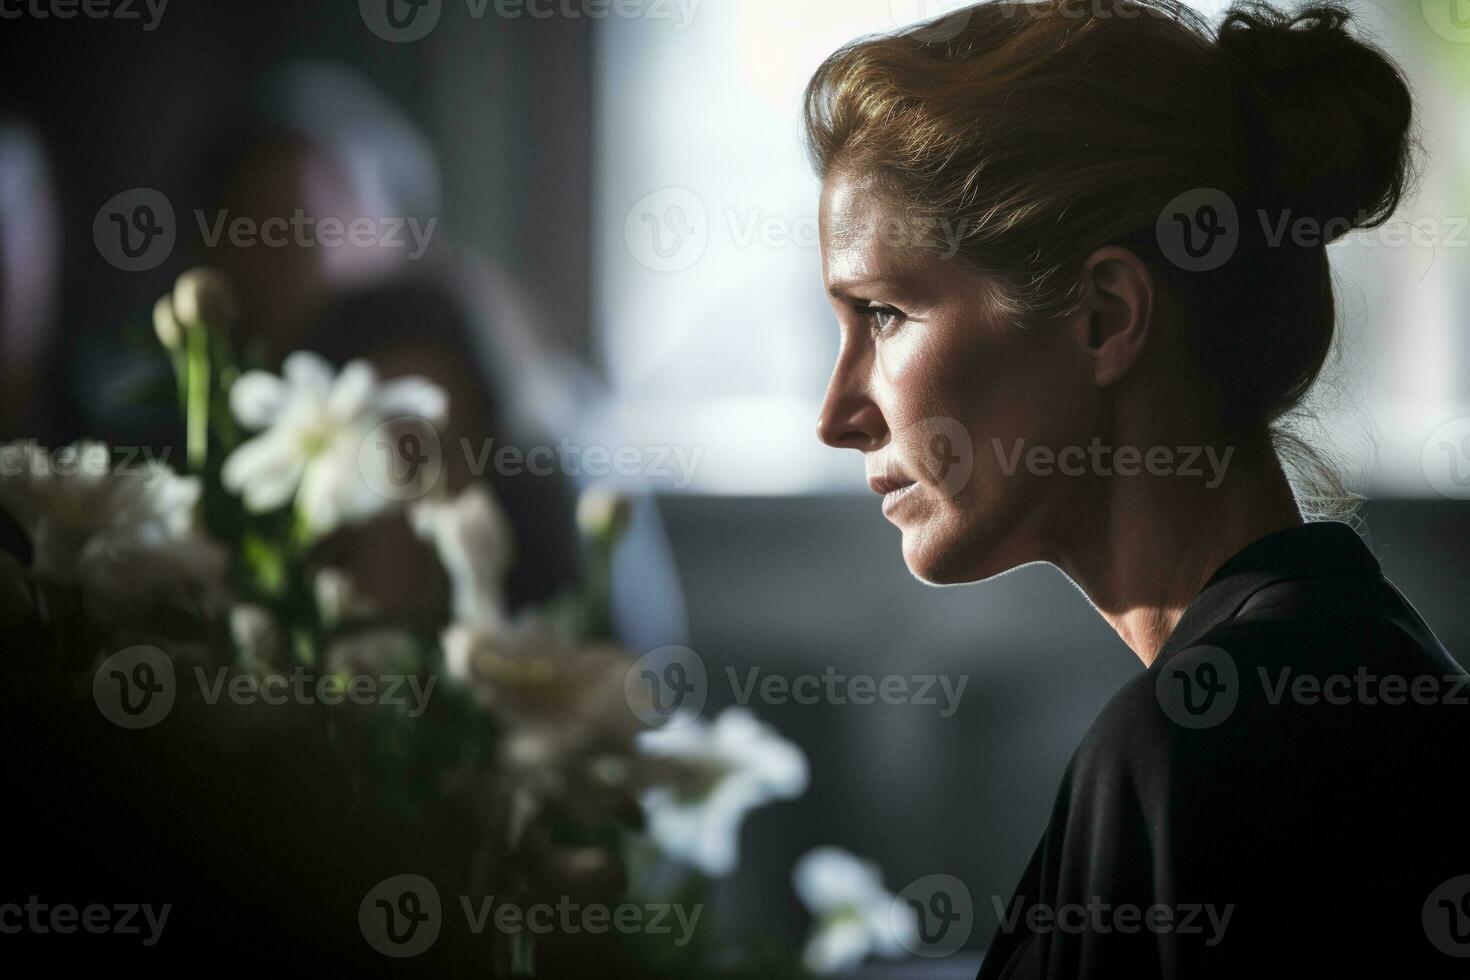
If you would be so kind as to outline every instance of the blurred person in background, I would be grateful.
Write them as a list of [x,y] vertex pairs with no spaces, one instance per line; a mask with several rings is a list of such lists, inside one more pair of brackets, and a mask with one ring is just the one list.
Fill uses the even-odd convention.
[[[241,296],[240,344],[271,371],[293,350],[313,349],[340,365],[356,357],[370,360],[381,377],[419,374],[441,385],[449,394],[450,422],[441,434],[446,477],[455,492],[471,479],[484,478],[503,504],[516,538],[516,557],[506,585],[510,607],[545,600],[581,574],[573,505],[585,482],[576,472],[499,471],[493,463],[495,449],[577,442],[599,423],[604,395],[593,374],[566,352],[552,348],[520,288],[494,263],[447,242],[440,227],[439,169],[433,149],[414,124],[356,73],[330,62],[306,61],[284,64],[257,81],[210,141],[199,171],[199,200],[212,202],[206,218],[224,230],[237,218],[278,219],[367,218],[383,237],[372,242],[323,246],[308,233],[284,232],[285,245],[236,244],[227,232],[196,261],[221,268]],[[635,649],[682,642],[685,630],[679,584],[652,497],[634,492],[633,519],[615,559],[610,613],[620,639]],[[354,540],[374,542],[350,553],[328,541],[323,557],[353,570],[364,590],[390,607],[411,604],[428,621],[445,599],[442,574],[402,521]]]

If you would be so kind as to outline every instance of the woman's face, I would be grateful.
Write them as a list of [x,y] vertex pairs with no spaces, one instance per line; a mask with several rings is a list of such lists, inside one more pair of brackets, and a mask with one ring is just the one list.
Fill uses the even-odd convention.
[[841,346],[819,419],[819,437],[831,446],[862,451],[870,487],[883,496],[883,513],[902,531],[904,559],[913,574],[926,582],[948,584],[979,580],[1049,556],[1051,534],[1086,490],[1087,477],[1058,475],[1056,468],[1027,461],[1036,447],[1056,453],[1069,446],[1087,447],[1104,413],[1075,326],[1062,322],[1023,329],[997,316],[987,305],[987,279],[964,259],[933,248],[912,247],[896,229],[897,210],[880,202],[866,182],[835,174],[824,183],[820,214],[824,281],[841,329]]

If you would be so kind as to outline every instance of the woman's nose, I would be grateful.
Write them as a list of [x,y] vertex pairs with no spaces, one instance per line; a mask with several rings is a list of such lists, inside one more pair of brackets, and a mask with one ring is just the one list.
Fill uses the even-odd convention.
[[818,437],[825,443],[836,448],[850,448],[865,452],[881,447],[887,434],[882,412],[866,393],[837,372],[830,381],[817,424]]

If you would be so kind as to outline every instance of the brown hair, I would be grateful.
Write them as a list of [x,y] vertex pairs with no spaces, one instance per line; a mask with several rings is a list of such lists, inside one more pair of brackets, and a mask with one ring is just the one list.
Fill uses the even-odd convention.
[[[804,121],[813,162],[823,178],[836,171],[867,178],[922,227],[947,228],[961,255],[990,275],[1000,310],[1024,326],[1073,312],[1083,296],[1079,275],[1085,257],[1106,244],[1125,244],[1146,260],[1187,312],[1200,376],[1215,386],[1224,418],[1241,430],[1271,430],[1284,460],[1317,459],[1280,421],[1299,404],[1317,379],[1333,345],[1336,315],[1326,245],[1354,228],[1379,226],[1391,215],[1411,181],[1413,104],[1407,83],[1393,61],[1349,32],[1350,11],[1335,4],[1311,4],[1290,15],[1264,2],[1237,2],[1217,30],[1176,0],[992,0],[894,34],[860,39],[830,55],[807,86]],[[1240,216],[1236,249],[1218,269],[1185,269],[1160,245],[1160,217],[1181,195],[1208,187],[1223,192]],[[1317,243],[1273,239],[1268,232],[1286,214],[1325,232]],[[1346,497],[1330,467],[1318,467],[1318,489],[1333,497]]]

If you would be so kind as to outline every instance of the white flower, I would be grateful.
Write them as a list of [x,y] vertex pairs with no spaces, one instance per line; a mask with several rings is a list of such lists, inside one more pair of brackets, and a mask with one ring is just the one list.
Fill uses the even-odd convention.
[[584,647],[573,644],[548,620],[535,612],[524,612],[493,632],[465,623],[453,623],[440,635],[447,674],[469,685],[481,701],[492,709],[501,723],[511,728],[552,730],[567,743],[609,741],[626,742],[631,749],[633,736],[643,727],[627,706],[623,683],[631,661],[623,651],[602,643]]
[[453,500],[424,499],[410,507],[409,518],[419,538],[432,542],[451,583],[453,616],[456,623],[484,632],[496,632],[504,628],[506,619],[503,583],[513,557],[513,539],[509,521],[487,487],[477,483],[468,487]]
[[226,561],[223,550],[196,529],[195,512],[202,491],[198,479],[179,476],[157,460],[114,471],[111,451],[101,442],[81,442],[51,454],[30,441],[0,446],[0,503],[27,532],[33,551],[31,573],[36,579],[81,588],[93,610],[107,620],[138,612],[155,603],[186,604],[210,597],[221,584]]
[[510,793],[522,818],[530,819],[553,799],[563,817],[585,826],[598,825],[634,806],[632,780],[644,785],[663,772],[664,766],[634,764],[634,738],[644,727],[628,707],[624,685],[632,661],[625,652],[607,644],[576,645],[558,632],[552,623],[534,614],[522,614],[493,635],[463,624],[452,625],[442,637],[447,669],[496,720],[500,733],[497,763],[500,774],[494,793]]
[[816,919],[813,932],[803,950],[803,965],[811,974],[824,975],[849,972],[871,954],[899,957],[917,941],[917,920],[913,910],[895,903],[895,896],[885,889],[877,865],[836,847],[820,847],[809,852],[798,861],[793,871],[793,886],[799,898]]
[[639,734],[638,747],[643,754],[671,761],[688,770],[692,778],[677,787],[661,786],[647,791],[642,798],[651,836],[667,853],[717,877],[730,873],[738,861],[740,826],[747,811],[776,800],[799,796],[808,785],[808,763],[802,751],[741,707],[727,708],[713,724],[677,719],[667,727]]
[[[320,355],[298,351],[285,358],[283,378],[260,371],[247,372],[230,389],[231,409],[238,421],[248,429],[265,431],[238,447],[224,462],[222,478],[227,490],[241,494],[248,510],[259,513],[274,510],[292,502],[312,534],[325,534],[344,524],[363,521],[393,507],[397,501],[373,488],[384,486],[392,460],[380,452],[359,453],[364,440],[379,424],[397,417],[415,417],[436,425],[444,422],[448,400],[440,387],[414,376],[380,385],[372,367],[361,359],[348,363],[338,375]],[[369,480],[359,465],[382,466],[384,481]]]

